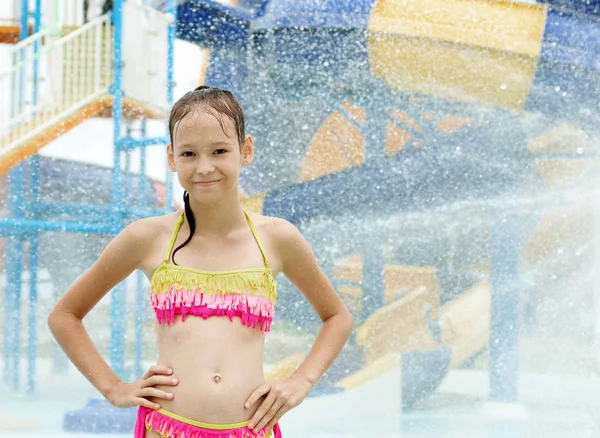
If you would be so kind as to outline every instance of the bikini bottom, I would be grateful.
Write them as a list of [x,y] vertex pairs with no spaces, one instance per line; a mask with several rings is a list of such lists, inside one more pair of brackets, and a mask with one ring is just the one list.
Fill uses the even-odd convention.
[[173,413],[163,409],[155,410],[144,407],[139,407],[136,425],[135,427],[134,438],[145,438],[145,430],[150,430],[159,434],[163,438],[282,438],[279,424],[275,424],[272,430],[268,430],[267,426],[258,432],[254,432],[247,426],[249,421],[231,424],[212,424],[196,421]]

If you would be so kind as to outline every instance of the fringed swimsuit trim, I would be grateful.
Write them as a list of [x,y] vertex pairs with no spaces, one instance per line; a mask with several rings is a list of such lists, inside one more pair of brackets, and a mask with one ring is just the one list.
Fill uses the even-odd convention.
[[134,438],[145,438],[145,430],[151,430],[157,433],[163,438],[272,438],[280,438],[282,437],[279,425],[275,425],[272,431],[267,431],[266,427],[256,433],[247,427],[248,422],[243,422],[231,424],[215,424],[205,423],[193,420],[187,418],[162,409],[154,410],[144,407],[139,407],[136,425],[134,433]]
[[250,228],[263,256],[265,267],[225,271],[207,271],[182,267],[168,263],[170,258],[177,235],[184,219],[184,213],[180,216],[171,237],[162,265],[153,273],[151,281],[151,302],[159,324],[165,322],[169,324],[174,323],[176,315],[181,315],[183,321],[186,315],[200,316],[204,318],[216,315],[227,315],[230,320],[234,317],[240,317],[244,325],[266,332],[270,330],[277,295],[275,281],[265,253],[249,215],[244,211]]

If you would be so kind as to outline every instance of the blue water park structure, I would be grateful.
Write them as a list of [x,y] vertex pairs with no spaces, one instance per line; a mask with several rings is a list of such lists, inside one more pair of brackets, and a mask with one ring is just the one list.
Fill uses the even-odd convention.
[[[367,0],[343,1],[241,0],[233,7],[211,0],[188,0],[167,6],[176,19],[169,28],[169,91],[172,87],[172,46],[175,36],[211,50],[205,83],[234,91],[241,101],[259,152],[252,167],[244,170],[240,181],[249,207],[264,214],[282,217],[300,226],[323,256],[322,265],[339,290],[360,290],[360,304],[352,307],[358,326],[352,345],[315,390],[314,395],[350,389],[366,379],[364,370],[391,353],[402,366],[402,404],[407,408],[435,390],[449,368],[460,366],[488,348],[490,359],[490,402],[514,403],[518,398],[519,257],[545,209],[551,176],[538,163],[580,160],[583,170],[571,184],[577,185],[598,167],[587,165],[599,156],[597,148],[548,147],[561,139],[547,137],[558,121],[572,124],[586,134],[597,135],[600,74],[600,1],[551,1],[534,3],[448,0]],[[121,91],[119,86],[120,50],[122,1],[116,0],[111,16],[114,29],[114,81],[109,90],[114,95],[115,161],[112,176],[112,204],[92,207],[106,214],[103,220],[88,221],[80,206],[56,206],[73,215],[67,223],[40,219],[33,189],[27,205],[22,194],[25,179],[35,186],[36,156],[28,164],[32,177],[25,178],[26,165],[11,169],[11,216],[0,223],[2,233],[9,236],[7,278],[19,278],[23,240],[30,239],[31,306],[35,306],[35,233],[45,230],[116,234],[127,220],[157,211],[130,208],[122,194],[121,152],[167,140],[122,137]],[[95,415],[103,406],[94,402],[87,408],[67,415],[64,426],[70,430],[120,431],[133,426],[130,413],[120,422],[112,415]],[[376,351],[381,340],[375,326],[391,314],[411,317],[418,313],[408,327],[421,342],[418,347],[385,343]],[[124,376],[125,335],[120,312],[123,292],[119,288],[112,293],[111,334],[111,366]],[[19,318],[15,316],[5,326],[5,377],[18,385]],[[488,304],[488,311],[475,307],[468,321],[452,320],[461,337],[449,339],[441,314],[451,317],[453,305],[467,301]],[[389,291],[396,275],[429,280],[436,267],[430,291]],[[299,311],[289,294],[282,293],[280,315],[310,329],[312,316]],[[450,235],[462,261],[449,267],[445,260]],[[21,302],[19,281],[7,284],[7,304]],[[483,342],[466,341],[468,325],[481,330]],[[413,215],[442,218],[416,225],[406,218]],[[434,247],[410,235],[437,234]],[[485,275],[471,267],[484,261],[489,265]],[[460,211],[438,212],[447,207],[461,206]],[[339,267],[338,260],[346,259],[346,274]],[[35,343],[28,359],[34,368]],[[360,253],[360,262],[347,260]]]
[[[378,231],[368,224],[385,216],[402,220],[399,214],[425,211],[458,202],[470,203],[486,224],[478,230],[488,244],[474,250],[470,233],[460,236],[457,245],[470,249],[464,258],[488,258],[491,295],[490,332],[490,400],[501,402],[517,401],[517,378],[519,254],[543,211],[546,175],[535,165],[542,160],[587,160],[598,156],[598,150],[533,150],[530,139],[543,135],[556,120],[576,123],[584,132],[595,133],[599,122],[600,1],[497,2],[367,0],[306,2],[288,0],[242,1],[235,8],[209,1],[192,0],[180,3],[177,10],[178,37],[212,49],[206,83],[236,90],[249,111],[248,122],[260,152],[242,182],[245,191],[256,199],[262,213],[288,219],[294,223],[323,223],[335,217],[335,224],[311,235],[321,251],[336,245],[339,257],[357,253],[363,254],[363,306],[356,319],[363,322],[386,305],[383,248],[403,226],[398,222]],[[438,348],[403,355],[403,404],[409,405],[436,387],[452,359],[452,349],[440,342]],[[452,270],[441,277],[439,304],[449,303],[479,280],[473,272]],[[322,173],[305,178],[312,152],[319,157],[314,161],[339,161],[352,154],[353,139],[342,136],[346,129],[359,137],[361,157],[342,169],[333,165]],[[395,263],[443,267],[429,246],[407,254],[405,246],[396,248]],[[319,148],[327,150],[318,135],[325,124],[348,144],[347,150],[329,150],[335,157],[315,154]],[[464,125],[450,133],[443,131],[444,115],[464,120]],[[395,126],[410,139],[392,153]],[[535,211],[525,211],[519,201],[537,199]],[[365,364],[358,360],[342,366],[354,370]],[[415,382],[425,373],[429,381]],[[338,227],[347,220],[353,227]],[[330,266],[330,277],[335,278],[334,266]],[[441,335],[431,326],[432,337]],[[356,224],[356,215],[365,219]]]
[[[111,63],[112,81],[104,93],[110,96],[110,116],[113,122],[114,145],[112,170],[108,172],[97,166],[82,165],[43,158],[30,152],[65,131],[65,125],[82,121],[90,116],[89,107],[75,106],[64,113],[64,117],[49,121],[39,135],[27,141],[18,141],[18,126],[13,125],[4,139],[16,138],[13,144],[5,145],[1,159],[3,168],[12,167],[8,173],[6,204],[8,215],[0,220],[0,235],[7,238],[5,263],[6,281],[4,306],[7,317],[4,322],[3,378],[12,388],[17,389],[21,386],[20,359],[22,345],[21,312],[23,300],[28,301],[27,361],[28,367],[25,385],[27,393],[35,392],[37,333],[38,264],[40,257],[40,237],[42,232],[81,233],[86,235],[114,236],[128,223],[135,219],[172,211],[172,180],[165,166],[164,199],[160,203],[156,183],[146,176],[146,147],[167,144],[167,136],[149,137],[146,133],[146,115],[157,113],[129,106],[122,85],[124,63],[122,53],[123,30],[121,2],[115,2],[116,9],[110,16],[112,23]],[[21,4],[20,42],[16,47],[14,60],[15,66],[7,72],[20,86],[15,92],[18,108],[12,108],[12,114],[19,114],[26,101],[35,107],[42,84],[39,63],[44,51],[49,49],[37,37],[45,31],[42,27],[42,2],[37,0],[33,10],[28,9],[30,2],[23,0]],[[110,361],[119,375],[125,375],[125,327],[123,315],[125,294],[122,284],[111,293],[111,346]],[[175,24],[172,20],[165,43],[166,55],[163,61],[168,80],[164,91],[166,102],[173,103],[173,47],[175,36]],[[138,341],[135,354],[137,373],[141,364],[141,342],[143,322],[137,321],[135,331]],[[133,175],[131,152],[139,148],[139,172]],[[27,266],[29,291],[27,297],[22,289],[22,274]],[[173,1],[166,9],[174,16],[176,7]],[[138,279],[138,294],[143,292],[141,273]],[[21,79],[29,73],[33,78],[30,84]],[[46,255],[46,268],[53,258]],[[81,199],[92,199],[98,201],[81,203]],[[35,39],[29,48],[26,43],[29,39]],[[105,109],[100,105],[95,105],[98,111]],[[92,27],[93,22],[81,27]],[[83,74],[72,70],[72,75]]]

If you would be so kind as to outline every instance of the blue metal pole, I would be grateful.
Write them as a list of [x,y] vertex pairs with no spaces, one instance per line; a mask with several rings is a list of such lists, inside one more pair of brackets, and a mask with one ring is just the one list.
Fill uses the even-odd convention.
[[[135,312],[136,316],[135,325],[135,337],[134,366],[135,378],[139,378],[142,374],[143,346],[143,328],[146,314],[145,297],[143,286],[143,272],[138,270],[136,280],[136,307]],[[140,153],[139,186],[139,192],[137,200],[140,204],[138,208],[143,209],[147,209],[148,204],[147,200],[146,185],[146,147],[140,147]],[[147,128],[146,118],[141,121],[140,134],[142,138],[146,138]]]
[[169,213],[173,208],[173,175],[167,164],[165,167],[165,199],[164,212]]
[[518,330],[519,308],[519,257],[521,241],[518,218],[515,213],[506,213],[498,212],[495,216],[495,221],[492,231],[490,280],[491,286],[490,358],[490,400],[501,402],[516,402],[518,395]]
[[[18,325],[20,312],[20,293],[21,265],[20,261],[21,255],[20,241],[21,237],[12,237],[7,240],[6,255],[6,271],[5,306],[6,314],[4,336],[4,376],[7,382],[11,381],[18,386],[18,353],[19,349],[18,340],[19,329]],[[21,163],[9,171],[8,190],[9,194],[8,199],[9,210],[12,217],[19,217],[21,212],[20,199],[22,192],[23,168]],[[20,35],[20,41],[28,37],[28,0],[21,0]],[[21,112],[23,106],[24,80],[23,66],[19,70],[19,85],[16,91],[18,93],[17,108],[12,107],[13,115],[15,111]],[[12,61],[22,63],[24,54],[21,49],[18,59]]]
[[[10,307],[10,312],[8,317],[11,321],[12,339],[10,342],[9,353],[12,359],[12,374],[11,382],[14,389],[18,389],[19,385],[20,377],[19,355],[20,351],[20,334],[21,330],[20,323],[21,308],[22,266],[22,247],[23,233],[19,232],[12,236],[8,241],[8,245],[12,247],[11,252],[13,260],[12,271],[7,277],[7,281],[10,282],[10,291],[8,299]],[[22,223],[22,202],[24,178],[24,165],[20,164],[9,172],[9,208],[11,215],[16,223]]]
[[174,76],[174,46],[176,34],[176,18],[177,8],[175,0],[168,0],[168,13],[171,14],[173,19],[169,25],[168,32],[168,41],[167,64],[167,100],[169,104],[173,104]]
[[[38,97],[38,87],[39,65],[37,56],[39,51],[39,41],[35,41],[34,48],[35,57],[33,69],[33,79],[32,100],[34,107],[37,103]],[[35,4],[34,19],[34,26],[33,30],[34,34],[40,31],[41,23],[41,0],[36,0]]]
[[13,362],[12,369],[12,388],[18,391],[20,384],[20,361],[21,339],[20,335],[21,329],[21,291],[22,281],[21,277],[22,269],[22,236],[16,236],[12,237],[14,248],[14,272],[11,280],[13,283],[13,294],[12,301],[14,304],[12,311],[12,320],[14,333],[13,340],[11,344],[11,354]]
[[[122,219],[121,174],[121,127],[123,119],[123,107],[122,70],[123,66],[122,53],[122,18],[123,0],[114,0],[112,13],[113,33],[113,71],[114,83],[112,88],[113,100],[112,114],[114,126],[114,159],[112,173],[113,205],[112,234],[116,235],[121,231]],[[111,297],[111,346],[110,361],[113,369],[121,378],[125,378],[124,359],[124,342],[125,338],[124,323],[124,287],[122,283],[113,289]]]
[[[147,149],[143,146],[140,150],[140,182],[139,186],[140,190],[140,195],[139,200],[142,200],[142,204],[138,207],[143,209],[147,208],[146,181],[146,171]],[[146,137],[147,127],[146,119],[143,119],[141,123],[141,137]]]
[[[167,74],[167,80],[168,84],[167,91],[167,100],[169,104],[173,104],[174,98],[173,92],[175,83],[174,82],[174,46],[177,28],[176,27],[177,6],[175,0],[168,0],[167,7],[168,13],[173,15],[173,19],[169,25],[168,34]],[[164,209],[167,214],[173,207],[173,176],[167,165],[165,168],[165,205]]]
[[[39,236],[38,232],[34,230],[30,235],[29,258],[29,270],[30,274],[29,283],[30,288],[28,321],[28,372],[26,388],[28,393],[33,393],[35,389],[36,358],[37,352],[37,303],[38,295],[37,291],[38,281],[38,272]],[[28,210],[33,218],[37,219],[39,212],[38,208],[39,194],[39,155],[35,154],[30,161],[30,184],[31,206]]]
[[385,149],[387,138],[387,121],[389,117],[388,110],[383,106],[375,104],[371,104],[366,107],[366,123],[363,131],[365,138],[365,162],[370,162],[371,160],[384,158],[386,153]]
[[146,314],[145,297],[143,286],[143,282],[144,280],[142,271],[138,270],[136,280],[136,306],[135,313],[136,317],[135,324],[135,336],[134,359],[134,367],[135,379],[141,377],[142,373],[143,345],[143,328]]
[[[35,380],[37,348],[37,298],[39,237],[37,232],[33,232],[30,237],[29,254],[29,284],[30,288],[29,299],[28,326],[28,365],[26,389],[29,394],[33,393],[35,389]],[[32,216],[37,219],[37,214],[36,203],[38,202],[39,188],[39,157],[36,153],[30,160],[30,194],[34,207],[31,211]],[[35,59],[34,63],[33,74],[32,104],[36,107],[38,99],[38,85],[39,67],[37,57],[39,50],[39,42],[36,42],[34,46]],[[34,19],[34,34],[40,31],[42,14],[41,12],[42,0],[36,0],[35,4]]]
[[[126,178],[126,184],[121,184],[121,193],[120,198],[122,203],[124,199],[127,204],[125,205],[131,205],[129,200],[125,199],[125,195],[126,187],[127,183],[133,179],[131,173],[131,152],[132,151],[128,150],[123,152],[124,153],[125,161],[124,165]],[[124,216],[124,213],[121,217],[121,220]]]
[[19,39],[22,40],[26,39],[29,35],[28,21],[29,13],[28,4],[28,0],[21,0],[21,5],[20,28],[20,34]]
[[[384,249],[381,245],[374,243],[363,251],[363,290],[362,313],[363,320],[384,304],[384,276],[385,264]],[[366,120],[363,131],[365,138],[365,162],[369,162],[382,158],[385,154],[387,119],[388,113],[386,109],[376,105],[368,105],[366,109]]]
[[385,263],[384,249],[377,242],[363,251],[363,274],[362,287],[363,291],[362,308],[362,321],[366,320],[373,312],[384,305],[384,291],[385,281],[384,277]]
[[8,385],[12,372],[11,347],[13,339],[13,335],[12,318],[9,316],[13,313],[12,305],[14,293],[14,285],[11,281],[12,276],[14,273],[14,246],[13,246],[10,238],[6,240],[5,259],[5,282],[4,319],[3,352],[3,376],[4,380]]
[[[21,41],[25,39],[29,36],[29,32],[28,19],[29,17],[28,0],[22,0],[21,3],[20,31],[20,37],[19,35]],[[21,49],[19,55],[19,61],[21,65],[19,68],[19,89],[18,91],[19,95],[18,104],[19,112],[23,111],[22,110],[23,104],[25,100],[24,97],[24,84],[25,76],[24,71],[25,67],[23,62],[24,60],[24,51],[25,50]]]
[[30,287],[29,306],[28,343],[28,368],[26,389],[29,394],[33,393],[35,389],[36,357],[37,353],[37,300],[38,296],[37,292],[38,272],[39,236],[36,234],[30,238],[29,273],[30,271],[29,282]]
[[[11,355],[13,363],[12,373],[12,385],[14,389],[18,389],[20,380],[20,352],[21,342],[20,338],[21,328],[21,306],[22,268],[23,232],[13,235],[9,240],[9,245],[13,246],[12,255],[14,264],[12,265],[13,271],[8,277],[8,281],[12,282],[11,307],[13,338],[11,342]],[[9,174],[9,199],[11,215],[17,223],[21,222],[23,217],[22,204],[22,198],[24,191],[24,165],[20,164]]]

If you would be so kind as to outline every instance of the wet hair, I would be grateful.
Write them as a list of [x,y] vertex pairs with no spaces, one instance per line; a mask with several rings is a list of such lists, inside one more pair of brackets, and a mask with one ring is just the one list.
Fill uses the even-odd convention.
[[[174,132],[181,121],[192,112],[197,110],[204,111],[214,116],[219,122],[223,130],[227,135],[224,123],[224,117],[228,117],[233,123],[236,130],[237,137],[240,149],[243,145],[245,140],[245,121],[243,111],[239,103],[230,91],[204,85],[198,87],[194,90],[187,93],[174,104],[171,110],[168,123],[171,146],[174,150],[173,138]],[[183,198],[184,203],[185,215],[189,225],[190,233],[187,239],[174,250],[171,255],[172,262],[176,265],[174,258],[176,252],[190,242],[195,231],[196,225],[195,219],[190,204],[188,191],[184,191]]]

